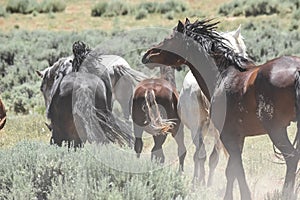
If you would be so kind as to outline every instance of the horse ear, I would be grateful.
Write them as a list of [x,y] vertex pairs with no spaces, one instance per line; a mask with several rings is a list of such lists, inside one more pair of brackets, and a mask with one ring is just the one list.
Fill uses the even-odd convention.
[[238,38],[240,36],[241,32],[241,23],[235,32],[234,35],[235,38]]
[[184,31],[184,25],[179,19],[177,27],[177,31],[183,33]]
[[186,18],[185,25],[190,24],[190,22],[188,18]]
[[41,78],[43,78],[43,73],[40,71],[36,70],[37,75]]

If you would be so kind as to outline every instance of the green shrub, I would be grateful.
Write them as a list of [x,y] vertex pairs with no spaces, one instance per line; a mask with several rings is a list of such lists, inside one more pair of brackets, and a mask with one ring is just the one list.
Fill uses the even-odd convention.
[[157,11],[158,12],[162,14],[163,14],[167,13],[171,11],[178,12],[183,12],[187,10],[187,7],[185,3],[177,0],[170,0],[166,1],[164,3],[160,3]]
[[92,7],[91,16],[97,17],[95,16],[101,16],[106,12],[108,5],[108,3],[106,2],[100,2],[98,3]]
[[146,18],[148,14],[148,11],[145,9],[140,9],[136,15],[135,19],[138,20]]
[[40,13],[45,13],[60,12],[64,11],[66,7],[66,3],[64,1],[58,0],[43,0],[40,4],[38,9]]
[[4,150],[0,150],[0,156],[2,160],[0,163],[0,199],[81,199],[170,199],[183,198],[187,196],[189,184],[185,178],[169,167],[162,167],[151,162],[150,159],[144,160],[138,160],[135,155],[129,149],[120,151],[116,151],[114,145],[108,145],[104,146],[87,144],[84,148],[75,151],[35,142],[22,142],[12,148]]
[[19,13],[26,14],[31,13],[36,9],[38,5],[36,1],[37,0],[9,0],[6,7],[6,11],[12,13]]
[[237,16],[243,15],[248,16],[269,15],[275,14],[292,12],[291,11],[296,8],[296,2],[289,1],[283,2],[282,2],[278,0],[233,0],[233,1],[223,4],[219,7],[218,13],[225,16],[230,16],[228,15]]
[[157,2],[143,2],[139,4],[137,8],[138,10],[142,10],[143,9],[147,10],[148,13],[153,13],[157,12],[159,5],[159,3]]
[[245,7],[245,15],[246,17],[249,16],[265,15],[278,14],[280,11],[277,4],[273,1],[267,0],[261,0],[254,3],[254,2],[249,6]]
[[6,7],[6,11],[12,13],[18,13],[27,14],[35,12],[45,13],[60,12],[64,11],[66,7],[66,3],[65,5],[64,1],[56,0],[44,0],[38,4],[36,0],[9,0]]
[[92,9],[91,15],[94,16],[99,16],[112,17],[116,16],[125,15],[129,14],[131,11],[129,4],[120,0],[112,0],[114,1],[109,1],[109,3],[103,2],[101,2],[95,5]]
[[169,20],[173,20],[174,18],[174,11],[171,11],[165,14],[165,18]]

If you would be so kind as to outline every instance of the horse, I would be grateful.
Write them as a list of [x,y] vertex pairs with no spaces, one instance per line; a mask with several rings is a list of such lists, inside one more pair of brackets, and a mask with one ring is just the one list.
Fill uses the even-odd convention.
[[[107,68],[110,77],[112,88],[113,99],[112,104],[114,104],[114,100],[117,100],[119,103],[123,112],[124,118],[128,123],[131,115],[131,106],[133,91],[137,83],[146,78],[148,78],[146,75],[131,68],[127,61],[123,58],[117,55],[103,54],[101,50],[95,49],[94,51],[99,62]],[[45,102],[46,108],[49,103],[49,99],[51,90],[56,74],[57,67],[63,65],[66,67],[72,65],[73,56],[69,56],[61,58],[51,66],[43,70],[37,71],[36,72],[39,77],[42,78],[41,90],[43,94]]]
[[[225,94],[226,99],[226,111],[220,135],[222,141],[229,155],[226,171],[226,177],[227,181],[224,199],[229,200],[233,199],[233,183],[236,178],[239,184],[241,199],[246,200],[251,199],[251,193],[247,184],[241,156],[245,137],[267,134],[276,148],[279,149],[286,163],[286,172],[285,179],[282,191],[282,196],[287,199],[297,198],[294,192],[295,177],[300,155],[300,77],[300,58],[293,56],[284,56],[275,58],[260,65],[255,65],[252,60],[234,52],[232,48],[227,45],[223,42],[224,38],[216,32],[216,27],[219,22],[213,22],[210,20],[203,20],[192,23],[187,19],[185,23],[179,21],[172,34],[159,44],[148,50],[144,55],[142,59],[143,63],[150,67],[154,67],[159,63],[176,67],[185,63],[190,68],[200,87],[209,100],[213,100]],[[293,143],[288,139],[286,127],[293,121],[297,121],[297,131]],[[209,73],[209,78],[206,83],[204,79]],[[216,84],[216,89],[210,86]],[[212,99],[210,94],[214,94]]]
[[[205,145],[202,141],[207,133],[215,137],[215,144],[212,152],[209,158],[209,174],[207,184],[208,186],[212,185],[214,172],[219,160],[219,154],[221,149],[223,149],[223,146],[220,140],[218,131],[212,126],[209,126],[210,121],[209,114],[209,110],[210,104],[206,97],[203,93],[198,85],[196,80],[193,75],[191,71],[189,71],[184,78],[182,88],[180,92],[178,106],[178,110],[180,118],[183,124],[190,129],[194,145],[195,143],[196,150],[193,157],[194,161],[194,170],[193,181],[194,183],[199,182],[205,185],[205,170],[204,165],[206,158],[206,154]],[[221,35],[227,39],[223,41],[231,46],[235,51],[237,53],[243,54],[243,56],[248,56],[246,50],[246,46],[243,40],[241,33],[241,25],[236,30],[228,32],[220,32]]]
[[[74,71],[73,59],[63,58],[56,62],[53,67],[47,70],[45,74],[49,79],[51,73],[56,74],[51,88],[50,97],[46,92],[43,96],[50,101],[45,101],[47,105],[47,117],[50,118],[52,131],[51,144],[56,144],[61,147],[63,141],[67,141],[69,147],[72,143],[75,147],[82,146],[86,141],[91,142],[103,143],[114,142],[123,145],[130,143],[131,137],[126,133],[116,124],[112,111],[112,93],[110,77],[107,69],[98,60],[93,51],[90,51],[86,56],[81,65],[77,67],[78,71]],[[49,85],[43,81],[42,88],[49,88]]]
[[151,151],[151,159],[164,163],[165,158],[162,146],[167,137],[167,133],[171,133],[175,140],[178,146],[179,170],[183,171],[184,160],[186,155],[186,148],[184,142],[183,126],[177,112],[178,94],[176,89],[174,69],[170,67],[166,66],[161,68],[161,78],[152,78],[141,81],[135,88],[134,93],[132,107],[132,116],[135,140],[134,147],[137,157],[139,157],[143,147],[143,143],[142,139],[143,131],[150,133],[153,137],[154,145]]

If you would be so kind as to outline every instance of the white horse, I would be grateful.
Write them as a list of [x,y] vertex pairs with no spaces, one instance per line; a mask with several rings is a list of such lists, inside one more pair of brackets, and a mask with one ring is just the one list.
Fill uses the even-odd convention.
[[[117,55],[102,55],[97,56],[97,58],[101,64],[105,66],[110,76],[113,96],[113,100],[117,100],[121,107],[125,120],[129,121],[131,113],[131,106],[132,98],[134,90],[136,83],[148,77],[142,73],[135,70],[131,68],[127,61],[123,58]],[[45,102],[46,107],[48,107],[50,99],[49,100],[51,90],[58,67],[63,65],[67,68],[66,72],[68,73],[72,71],[72,67],[73,56],[61,58],[51,66],[41,71],[37,71],[37,73],[42,79],[41,90],[43,94]]]
[[[220,149],[222,148],[222,144],[219,139],[219,134],[216,128],[211,125],[209,115],[210,103],[205,96],[201,90],[198,84],[190,70],[186,75],[184,79],[182,88],[180,93],[178,105],[178,109],[179,115],[184,125],[190,129],[193,140],[194,145],[196,146],[196,150],[194,156],[194,182],[198,181],[201,183],[205,184],[205,172],[204,163],[206,159],[206,153],[205,146],[203,142],[204,137],[206,133],[210,133],[215,139],[215,145],[213,151],[210,156],[209,161],[209,168],[210,168],[207,185],[210,186],[212,183],[213,174],[218,162]],[[221,33],[221,35],[227,39],[226,44],[234,49],[236,53],[240,53],[243,57],[247,57],[246,48],[241,32],[240,25],[237,30],[229,32]]]

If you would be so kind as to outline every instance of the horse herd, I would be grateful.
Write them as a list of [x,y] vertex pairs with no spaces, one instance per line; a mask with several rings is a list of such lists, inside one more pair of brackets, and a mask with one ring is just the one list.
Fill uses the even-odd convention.
[[[179,168],[183,172],[186,149],[184,142],[184,125],[190,129],[193,141],[196,148],[194,155],[194,182],[211,185],[215,168],[218,162],[220,150],[224,150],[229,156],[226,172],[227,183],[224,199],[228,200],[233,199],[233,183],[236,178],[240,189],[241,200],[251,200],[251,194],[247,184],[241,156],[245,137],[264,134],[268,134],[275,147],[279,149],[286,163],[286,174],[282,194],[287,199],[296,198],[295,181],[300,154],[300,123],[297,123],[297,132],[293,143],[289,140],[286,129],[290,122],[300,120],[300,58],[291,56],[276,58],[262,65],[257,65],[248,57],[243,39],[240,33],[240,27],[235,31],[223,33],[217,33],[216,27],[219,22],[213,22],[209,20],[196,21],[192,23],[187,19],[183,24],[180,20],[177,26],[173,29],[173,33],[158,44],[148,49],[141,59],[143,64],[149,68],[160,67],[161,77],[151,78],[142,73],[131,68],[129,64],[120,56],[102,54],[99,49],[91,50],[82,42],[74,42],[73,47],[73,56],[61,58],[51,66],[37,73],[42,79],[41,90],[45,101],[47,116],[51,122],[48,126],[52,133],[50,143],[61,146],[64,140],[70,145],[81,146],[85,141],[103,143],[113,142],[122,145],[134,145],[134,149],[139,158],[143,148],[142,137],[144,130],[153,136],[154,145],[151,151],[151,158],[163,162],[165,158],[162,146],[166,139],[168,132],[172,134],[178,146]],[[206,184],[204,163],[206,159],[206,151],[203,139],[206,134],[211,134],[215,139],[215,145],[209,159],[209,176]],[[184,64],[191,69],[184,79],[181,91],[177,92],[174,73],[174,69],[180,69]],[[114,100],[119,101],[126,123],[118,121],[116,116],[112,111]],[[4,107],[0,101],[0,129],[4,126],[6,117]],[[130,118],[132,119],[134,138],[132,138]]]

